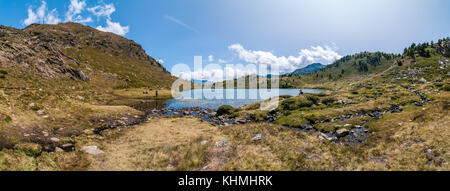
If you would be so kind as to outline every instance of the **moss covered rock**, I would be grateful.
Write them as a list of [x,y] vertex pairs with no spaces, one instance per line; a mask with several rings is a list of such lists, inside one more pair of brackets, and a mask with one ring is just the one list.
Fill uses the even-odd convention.
[[235,110],[232,106],[228,105],[222,105],[224,106],[220,106],[217,111],[217,116],[227,115],[231,115]]

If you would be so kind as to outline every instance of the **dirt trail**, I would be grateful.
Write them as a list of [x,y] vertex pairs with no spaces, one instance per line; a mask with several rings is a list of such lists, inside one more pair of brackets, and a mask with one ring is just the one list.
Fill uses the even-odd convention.
[[[151,120],[145,123],[126,130],[122,132],[117,136],[108,137],[106,142],[100,143],[99,147],[105,152],[103,154],[90,156],[92,162],[90,170],[167,170],[186,169],[201,170],[208,165],[209,161],[215,161],[214,156],[214,144],[218,141],[227,141],[227,138],[221,133],[217,127],[212,126],[206,122],[202,122],[200,119],[189,117],[183,118],[160,118]],[[204,153],[210,153],[207,157]]]

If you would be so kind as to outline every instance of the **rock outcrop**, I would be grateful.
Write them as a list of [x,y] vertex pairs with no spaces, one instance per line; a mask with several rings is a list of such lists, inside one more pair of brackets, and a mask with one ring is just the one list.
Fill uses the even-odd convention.
[[[93,49],[100,51],[106,55],[116,56],[120,56],[124,55],[128,58],[135,59],[151,66],[159,68],[170,76],[166,70],[153,58],[147,55],[144,49],[138,44],[121,36],[112,33],[102,32],[90,27],[76,23],[64,23],[56,25],[47,25],[33,24],[21,30],[3,26],[0,26],[0,63],[12,63],[32,71],[44,78],[68,77],[75,80],[86,81],[92,80],[86,73],[88,67],[83,65],[84,60],[77,59],[65,53],[65,50],[70,49],[79,50],[87,47]],[[123,63],[126,64],[135,64],[133,63]]]

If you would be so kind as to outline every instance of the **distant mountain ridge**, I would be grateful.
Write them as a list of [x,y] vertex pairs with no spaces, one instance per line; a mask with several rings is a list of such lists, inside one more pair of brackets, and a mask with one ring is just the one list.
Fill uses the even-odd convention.
[[305,75],[313,73],[317,71],[326,67],[327,66],[320,63],[314,63],[312,64],[311,64],[303,68],[295,70],[294,72],[293,72],[289,74],[296,75]]

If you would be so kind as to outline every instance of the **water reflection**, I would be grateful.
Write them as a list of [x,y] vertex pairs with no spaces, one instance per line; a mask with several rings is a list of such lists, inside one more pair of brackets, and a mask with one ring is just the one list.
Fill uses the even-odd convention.
[[[197,89],[193,90],[178,92],[182,95],[177,99],[161,100],[156,100],[148,101],[134,105],[133,107],[141,111],[156,109],[179,109],[191,107],[199,107],[205,109],[216,109],[223,105],[230,105],[237,108],[249,104],[265,100],[282,95],[298,96],[300,89],[276,89],[268,90],[246,89],[217,89],[214,91]],[[319,93],[323,91],[318,89],[301,89],[305,93]]]

